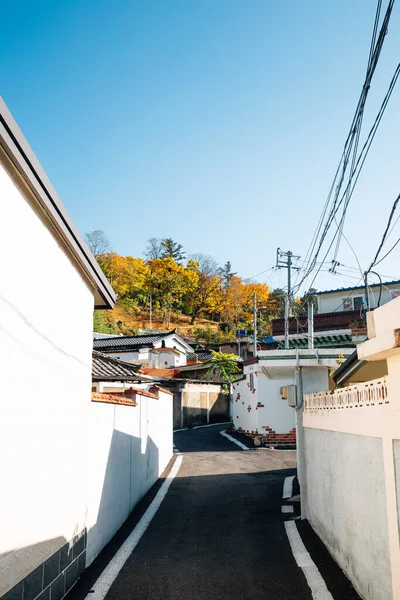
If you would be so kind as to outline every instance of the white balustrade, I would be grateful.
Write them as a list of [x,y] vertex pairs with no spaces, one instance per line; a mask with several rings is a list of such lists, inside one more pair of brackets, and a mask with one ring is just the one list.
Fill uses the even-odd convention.
[[333,410],[348,408],[357,408],[365,406],[372,406],[385,404],[389,403],[387,381],[386,377],[333,390],[307,394],[304,395],[304,411]]

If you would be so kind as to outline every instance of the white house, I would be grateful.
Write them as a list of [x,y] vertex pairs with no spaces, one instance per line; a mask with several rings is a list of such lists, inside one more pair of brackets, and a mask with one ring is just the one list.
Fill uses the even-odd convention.
[[[366,309],[367,305],[367,300],[365,292],[365,285],[360,286],[348,287],[315,292],[318,304],[318,314],[326,313],[341,312]],[[368,286],[368,299],[370,310],[383,305],[400,295],[400,280],[394,280],[394,281],[370,284]]]
[[158,368],[166,368],[183,366],[187,364],[187,357],[189,353],[193,353],[193,349],[183,338],[178,335],[175,329],[167,333],[149,334],[145,334],[133,336],[111,336],[96,339],[97,333],[93,342],[94,349],[101,352],[128,362],[134,362],[142,364],[146,366]]
[[267,350],[259,351],[258,356],[243,362],[243,378],[234,382],[232,388],[231,413],[235,429],[253,438],[258,437],[267,445],[280,446],[292,445],[296,443],[296,412],[288,403],[287,387],[292,385],[296,399],[302,389],[315,391],[321,385],[328,385],[329,369],[337,368],[339,355],[350,355],[351,349],[309,349]]
[[[341,347],[354,349],[357,344],[363,342],[367,336],[367,329],[365,313],[368,307],[364,285],[351,287],[320,291],[313,294],[317,300],[317,311],[313,318],[313,342],[315,347],[324,348],[334,348]],[[291,348],[307,348],[309,344],[310,331],[308,325],[307,307],[304,307],[303,314],[289,318],[289,344]],[[372,309],[385,304],[400,294],[400,281],[396,280],[379,284],[372,284],[368,286],[368,298],[369,308]],[[274,340],[283,346],[285,338],[285,323],[283,318],[279,318],[272,321],[272,332]]]

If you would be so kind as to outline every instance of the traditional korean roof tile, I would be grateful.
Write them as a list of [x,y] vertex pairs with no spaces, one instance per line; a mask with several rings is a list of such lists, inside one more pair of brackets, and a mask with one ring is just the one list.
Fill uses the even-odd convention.
[[136,365],[102,354],[101,352],[93,351],[92,358],[92,381],[137,381],[143,380],[138,373],[140,369],[140,365]]
[[147,334],[132,336],[120,336],[98,339],[93,340],[93,345],[95,350],[109,351],[116,350],[145,347],[152,347],[153,344],[177,332],[175,329],[167,333]]

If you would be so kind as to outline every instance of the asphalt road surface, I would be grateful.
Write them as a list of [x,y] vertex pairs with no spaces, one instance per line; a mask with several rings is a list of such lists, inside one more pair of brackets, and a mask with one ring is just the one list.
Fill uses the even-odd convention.
[[[214,426],[178,432],[174,436],[175,445],[183,456],[182,464],[161,505],[136,547],[122,568],[106,595],[107,600],[210,600],[303,600],[354,600],[358,596],[307,523],[298,519],[299,509],[297,481],[293,482],[293,498],[282,499],[285,478],[295,475],[295,451],[243,450],[219,434],[227,426]],[[96,580],[133,529],[162,484],[162,479],[142,502],[125,525],[87,571],[69,595],[68,600],[83,600],[96,586]],[[304,550],[314,564],[311,578],[318,579],[313,594],[306,578],[306,570],[298,567],[285,526],[287,520],[304,544]],[[293,506],[293,513],[282,513],[282,505]]]

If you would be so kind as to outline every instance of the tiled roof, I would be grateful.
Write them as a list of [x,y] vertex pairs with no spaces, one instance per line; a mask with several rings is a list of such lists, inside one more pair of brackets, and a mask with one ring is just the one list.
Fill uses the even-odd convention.
[[180,372],[180,368],[157,368],[141,366],[140,372],[147,376],[157,377],[165,379],[171,379],[179,377]]
[[146,390],[145,390],[141,388],[132,387],[132,385],[129,389],[125,390],[124,394],[127,395],[132,394],[136,394],[156,399],[158,399],[158,395]]
[[103,381],[112,380],[117,381],[128,380],[140,380],[141,378],[138,372],[140,368],[140,365],[135,365],[131,363],[125,362],[115,358],[110,357],[99,352],[93,351],[92,356],[92,381]]
[[175,329],[167,333],[147,334],[132,336],[121,336],[109,338],[97,339],[93,340],[93,346],[95,350],[111,350],[115,348],[117,351],[121,349],[138,347],[152,347],[153,344],[171,335],[177,333]]
[[190,353],[187,356],[187,360],[190,361],[196,360],[196,358],[201,361],[204,360],[208,360],[212,357],[212,353],[208,350],[203,350],[205,351],[198,351]]
[[121,394],[120,395],[107,393],[92,392],[92,402],[96,402],[112,404],[116,404],[135,407],[138,404],[134,400]]

